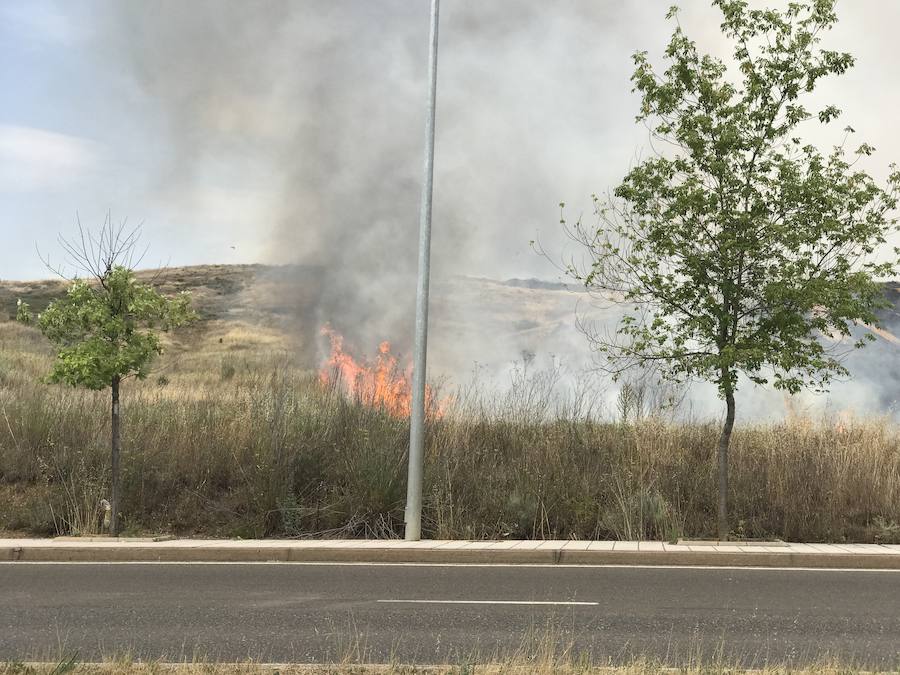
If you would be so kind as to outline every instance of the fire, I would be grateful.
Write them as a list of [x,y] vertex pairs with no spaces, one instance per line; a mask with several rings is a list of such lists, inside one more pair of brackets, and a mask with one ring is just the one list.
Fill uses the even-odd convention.
[[[344,339],[327,324],[320,330],[330,341],[330,355],[319,372],[320,381],[325,385],[334,384],[340,387],[345,395],[369,406],[382,408],[391,415],[400,418],[410,417],[412,394],[412,364],[401,367],[396,356],[391,353],[390,341],[383,341],[379,344],[377,354],[373,360],[358,361],[344,350]],[[437,402],[431,387],[426,385],[426,414],[439,417],[443,414],[443,404]]]

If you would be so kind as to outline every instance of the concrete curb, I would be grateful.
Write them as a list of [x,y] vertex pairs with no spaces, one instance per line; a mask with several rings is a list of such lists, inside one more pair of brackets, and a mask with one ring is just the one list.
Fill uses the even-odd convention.
[[261,562],[506,564],[579,565],[633,565],[814,568],[829,569],[839,568],[880,570],[900,570],[900,553],[818,553],[789,551],[731,552],[676,550],[584,550],[560,548],[435,548],[368,545],[364,547],[333,547],[321,542],[308,547],[271,542],[264,546],[254,546],[251,541],[237,545],[223,542],[219,545],[203,545],[105,544],[101,546],[37,544],[24,546],[0,546],[0,561],[17,562],[232,562],[236,563]]

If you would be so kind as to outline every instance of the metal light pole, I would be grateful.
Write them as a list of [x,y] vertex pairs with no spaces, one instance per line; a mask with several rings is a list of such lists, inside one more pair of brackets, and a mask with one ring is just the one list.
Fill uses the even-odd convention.
[[420,205],[419,242],[413,378],[410,425],[410,438],[407,499],[405,513],[405,540],[419,540],[421,536],[422,489],[424,465],[424,449],[427,339],[430,262],[431,215],[432,205],[434,144],[439,11],[439,0],[431,0],[429,68],[429,88],[426,113],[424,175]]

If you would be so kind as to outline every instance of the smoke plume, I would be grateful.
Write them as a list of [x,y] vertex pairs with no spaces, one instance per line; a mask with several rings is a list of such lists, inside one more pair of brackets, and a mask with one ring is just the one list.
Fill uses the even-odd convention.
[[[164,0],[157,2],[99,2],[94,5],[96,63],[131,99],[129,110],[158,151],[150,193],[176,211],[202,212],[201,206],[244,213],[243,227],[267,261],[299,265],[295,283],[316,284],[318,302],[300,318],[310,343],[318,327],[328,321],[360,349],[371,349],[382,339],[392,339],[401,353],[410,349],[414,304],[418,209],[423,143],[428,3],[405,0],[262,0]],[[615,185],[646,140],[646,131],[632,124],[638,101],[630,91],[631,53],[643,48],[658,56],[672,27],[661,19],[669,3],[511,0],[502,2],[444,1],[439,62],[433,254],[435,297],[431,363],[453,373],[476,361],[512,361],[523,351],[555,352],[577,366],[590,356],[571,319],[557,332],[499,328],[494,305],[458,286],[459,274],[497,278],[557,275],[557,271],[528,246],[537,235],[547,251],[564,251],[556,204],[565,200],[575,212],[589,208],[589,195]],[[724,53],[717,12],[702,3],[687,6],[681,21],[703,49]],[[878,40],[864,39],[863,9],[847,6],[848,26],[835,32],[843,47],[878,57]],[[856,126],[877,146],[882,126],[856,98],[847,111],[862,114]],[[829,90],[840,98],[862,86],[850,76],[845,89]],[[776,395],[764,393],[757,408],[767,410]],[[528,297],[508,292],[505,302],[528,302]],[[559,305],[574,310],[576,295]]]

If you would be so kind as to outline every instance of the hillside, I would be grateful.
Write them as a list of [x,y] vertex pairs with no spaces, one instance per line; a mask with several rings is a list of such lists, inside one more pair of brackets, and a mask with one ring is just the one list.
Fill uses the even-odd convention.
[[[361,360],[374,356],[381,341],[388,340],[402,364],[408,361],[411,349],[414,290],[411,284],[409,297],[348,298],[324,287],[322,270],[312,266],[208,265],[139,272],[139,276],[158,285],[165,292],[189,291],[202,321],[175,339],[173,346],[182,360],[191,358],[191,348],[199,346],[205,354],[232,357],[265,349],[288,353],[301,368],[318,369],[326,360],[329,346],[321,331],[327,324],[346,337],[345,348]],[[575,321],[611,326],[615,310],[600,309],[582,289],[560,283],[529,279],[496,280],[484,278],[452,277],[432,284],[429,354],[430,375],[459,384],[470,379],[475,369],[492,377],[504,377],[512,363],[536,357],[539,365],[559,360],[572,369],[583,368],[591,359],[588,342]],[[900,359],[900,283],[891,282],[884,289],[892,306],[882,313],[882,329],[875,329],[876,341],[862,352],[849,353],[846,361],[854,381],[835,384],[830,405],[859,413],[882,412],[891,408],[900,389]],[[66,288],[62,280],[0,281],[0,322],[13,318],[19,297],[39,310]],[[755,412],[783,405],[778,397],[755,390],[749,407]]]
[[[320,301],[323,291],[320,272],[316,267],[247,265],[206,265],[140,272],[138,277],[153,282],[165,293],[190,292],[201,321],[175,344],[185,347],[196,341],[229,341],[239,334],[242,340],[266,340],[286,350],[293,350],[305,367],[317,368],[323,359],[326,342],[319,333],[326,323],[347,334],[353,350],[363,356],[374,353],[380,341],[390,340],[401,357],[409,355],[413,296],[406,299],[410,311],[384,326],[370,319],[357,322],[351,317],[330,314]],[[509,281],[457,277],[432,285],[432,367],[444,372],[470,369],[473,363],[505,363],[520,358],[523,351],[563,353],[586,352],[574,329],[574,311],[577,299],[585,294],[558,283],[514,279]],[[12,320],[18,298],[39,311],[66,289],[64,280],[40,280],[36,281],[0,281],[0,322]]]

